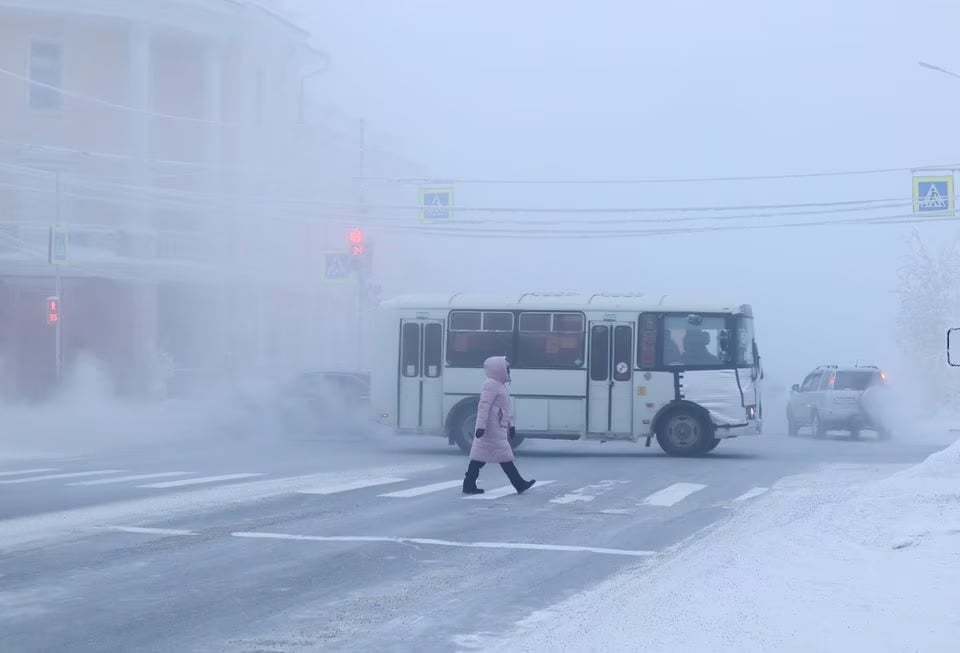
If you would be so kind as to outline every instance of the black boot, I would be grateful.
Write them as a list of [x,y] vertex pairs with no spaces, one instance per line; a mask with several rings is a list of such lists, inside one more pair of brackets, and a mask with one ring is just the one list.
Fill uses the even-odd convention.
[[479,475],[480,469],[485,465],[482,462],[471,460],[466,471],[462,489],[463,493],[470,495],[483,494],[484,490],[477,487],[476,483]]
[[528,481],[524,480],[513,462],[506,463],[502,463],[501,467],[516,490],[518,494],[521,494],[532,487],[536,481],[532,479]]

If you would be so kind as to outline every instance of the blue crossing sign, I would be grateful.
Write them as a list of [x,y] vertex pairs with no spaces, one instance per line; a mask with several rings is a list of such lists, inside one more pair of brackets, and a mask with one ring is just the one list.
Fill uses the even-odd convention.
[[61,266],[67,264],[67,246],[68,242],[67,231],[65,227],[59,224],[51,226],[49,231],[48,252],[48,260],[50,264]]
[[347,282],[351,280],[352,274],[351,255],[346,252],[324,252],[323,257],[323,280],[330,283]]
[[951,216],[955,214],[954,181],[953,175],[943,176],[914,176],[913,181],[913,192],[914,214],[924,216]]
[[425,222],[448,222],[452,218],[453,206],[453,190],[450,188],[431,188],[429,189],[421,189],[420,196],[420,206],[421,220]]

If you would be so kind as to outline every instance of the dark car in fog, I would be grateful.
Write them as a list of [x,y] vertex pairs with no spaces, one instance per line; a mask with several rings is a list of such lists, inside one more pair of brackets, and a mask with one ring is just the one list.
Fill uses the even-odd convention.
[[370,385],[369,375],[364,373],[332,371],[311,371],[301,373],[280,388],[277,399],[280,420],[286,431],[303,435],[320,435],[356,433],[367,425]]

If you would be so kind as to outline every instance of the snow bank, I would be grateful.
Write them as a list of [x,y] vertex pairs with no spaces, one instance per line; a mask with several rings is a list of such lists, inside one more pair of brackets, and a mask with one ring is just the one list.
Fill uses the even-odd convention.
[[877,480],[878,469],[846,467],[789,479],[677,553],[621,575],[550,610],[554,618],[519,624],[511,636],[475,648],[508,652],[559,650],[581,651],[712,652],[820,651],[933,652],[957,650],[960,633],[960,611],[956,606],[960,584],[960,445],[959,441],[919,465]]

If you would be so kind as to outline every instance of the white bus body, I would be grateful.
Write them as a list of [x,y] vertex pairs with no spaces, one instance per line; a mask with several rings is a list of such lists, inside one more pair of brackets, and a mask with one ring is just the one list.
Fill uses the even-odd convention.
[[529,293],[519,297],[497,297],[461,294],[409,296],[384,301],[379,308],[370,404],[377,420],[401,433],[442,434],[467,452],[472,442],[477,399],[484,376],[482,365],[487,356],[506,355],[511,363],[511,385],[517,433],[514,445],[527,438],[573,440],[646,440],[647,447],[654,436],[669,455],[700,455],[713,449],[722,439],[761,433],[761,368],[749,304],[688,305],[634,295],[586,295]]

